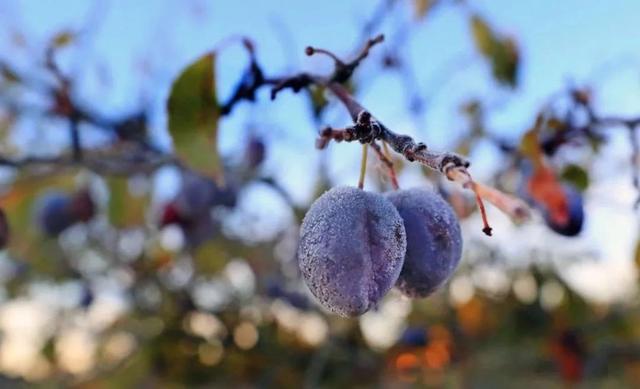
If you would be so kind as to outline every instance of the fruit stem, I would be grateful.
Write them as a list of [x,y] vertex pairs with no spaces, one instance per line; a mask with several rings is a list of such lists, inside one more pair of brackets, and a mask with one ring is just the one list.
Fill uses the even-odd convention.
[[482,230],[484,234],[488,236],[492,236],[492,229],[489,224],[488,221],[484,204],[481,197],[480,196],[475,188],[475,182],[474,181],[472,187],[473,187],[476,199],[476,202],[479,208],[481,215],[483,223],[483,228]]
[[377,143],[373,142],[369,145],[373,148],[381,162],[384,164],[387,170],[387,174],[390,180],[392,188],[395,190],[399,190],[399,186],[396,174],[392,160],[391,160],[388,148],[386,142],[382,142],[383,146],[384,152]]
[[445,174],[449,180],[460,183],[465,188],[470,189],[474,192],[477,205],[480,212],[483,223],[483,233],[488,236],[492,236],[492,229],[489,225],[485,207],[481,195],[481,191],[476,183],[472,178],[467,169],[463,167],[453,167],[445,170]]
[[507,214],[517,222],[521,222],[527,220],[530,216],[530,210],[526,203],[515,197],[506,194],[495,188],[478,182],[474,182],[475,190],[478,195],[485,200],[491,203],[502,211]]
[[399,185],[393,162],[391,158],[389,149],[387,143],[383,141],[382,144],[385,158],[389,161],[388,171],[393,189],[397,190],[399,189]]
[[359,189],[363,189],[364,185],[364,181],[366,172],[367,159],[368,151],[368,143],[367,145],[366,143],[362,145],[362,154],[360,170],[360,174],[358,183],[358,187]]

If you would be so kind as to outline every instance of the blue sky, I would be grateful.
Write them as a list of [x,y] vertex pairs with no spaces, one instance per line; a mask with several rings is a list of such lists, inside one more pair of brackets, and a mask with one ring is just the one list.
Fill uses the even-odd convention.
[[[172,78],[190,61],[231,35],[247,35],[256,41],[260,60],[269,74],[276,75],[302,69],[319,71],[328,70],[328,62],[320,58],[306,58],[302,52],[307,44],[330,48],[340,54],[348,55],[357,45],[363,24],[373,12],[375,1],[307,3],[293,0],[240,2],[193,0],[125,1],[121,0],[45,2],[31,0],[0,3],[0,19],[5,39],[0,44],[0,55],[28,65],[54,32],[69,28],[85,30],[78,47],[61,56],[64,66],[82,79],[78,93],[105,112],[127,114],[146,102],[153,112],[159,141],[168,147],[163,106]],[[500,106],[488,117],[492,131],[503,134],[517,134],[523,132],[542,102],[569,82],[580,84],[588,82],[597,86],[598,106],[609,113],[633,114],[640,103],[638,46],[640,35],[635,18],[640,12],[640,3],[632,1],[530,1],[470,1],[472,9],[484,16],[500,31],[515,37],[521,47],[522,61],[520,88],[513,92],[499,89],[490,79],[488,67],[474,52],[469,30],[467,12],[458,7],[445,6],[438,9],[424,22],[413,27],[411,37],[401,48],[413,64],[420,89],[428,96],[436,92],[424,116],[417,123],[408,119],[402,82],[394,75],[377,76],[375,64],[365,64],[358,75],[363,91],[359,98],[387,125],[418,136],[436,148],[446,148],[465,125],[457,109],[463,99],[475,96],[494,101]],[[277,127],[278,131],[264,130],[272,134],[284,131],[288,135],[282,153],[293,147],[306,153],[313,144],[312,125],[303,99],[285,93],[274,103],[269,103],[265,92],[258,107],[242,106],[222,124],[224,136],[223,148],[228,152],[239,144],[238,129],[251,122],[260,127]],[[240,47],[232,47],[222,53],[218,68],[220,94],[226,97],[246,62],[246,55]],[[391,41],[398,26],[412,23],[410,1],[401,1],[402,5],[382,27]],[[26,37],[29,50],[15,48],[9,39],[16,30]],[[348,118],[337,110],[327,124],[344,125]],[[448,73],[446,69],[459,59],[469,63],[460,71]],[[434,92],[435,81],[442,73],[448,81]],[[484,152],[481,159],[491,161],[491,152]],[[357,157],[356,152],[343,165]]]
[[[241,1],[172,0],[144,1],[109,0],[97,1],[75,0],[55,1],[25,0],[0,2],[0,56],[28,69],[54,33],[67,28],[84,30],[76,46],[60,54],[63,67],[81,80],[76,93],[97,109],[108,115],[125,115],[146,106],[153,114],[154,138],[161,146],[169,147],[164,106],[171,82],[185,65],[232,35],[246,35],[255,40],[259,59],[268,75],[281,75],[301,69],[321,72],[331,70],[327,59],[303,56],[305,45],[329,48],[341,55],[349,55],[359,44],[361,28],[378,2],[370,0],[309,2],[294,0],[268,1],[253,0]],[[640,10],[639,1],[530,0],[470,0],[470,8],[486,18],[499,31],[515,37],[521,49],[522,63],[519,88],[513,92],[500,88],[491,80],[489,67],[475,54],[468,25],[468,11],[452,6],[439,7],[427,20],[412,27],[410,37],[400,49],[412,63],[420,90],[427,96],[434,96],[424,115],[416,120],[408,115],[402,83],[394,74],[381,74],[373,61],[365,62],[356,76],[362,92],[357,96],[375,115],[393,129],[413,135],[436,149],[446,149],[455,139],[464,136],[464,120],[458,108],[462,101],[475,96],[492,102],[495,107],[487,118],[490,130],[514,138],[527,129],[536,112],[549,96],[571,83],[593,85],[598,109],[609,114],[632,115],[640,113],[640,32],[637,21]],[[228,154],[240,147],[247,124],[268,137],[270,156],[264,169],[275,174],[298,202],[311,201],[314,174],[309,173],[317,166],[320,153],[313,148],[316,125],[310,120],[306,100],[287,92],[271,103],[265,90],[258,105],[241,104],[221,125],[223,152]],[[605,223],[589,221],[585,240],[592,238],[609,239],[603,228],[610,220],[631,225],[623,241],[612,240],[605,254],[621,256],[637,233],[630,208],[614,211],[611,205],[602,211],[593,210]],[[614,136],[607,163],[593,171],[605,187],[614,179],[618,194],[613,200],[625,203],[632,200],[628,176],[610,178],[611,165],[628,164],[628,144]],[[336,145],[327,150],[329,173],[336,183],[355,184],[360,148],[353,145]],[[227,96],[247,62],[246,54],[237,44],[222,52],[217,66],[220,96]],[[482,145],[471,154],[474,175],[485,178],[500,160],[491,145]],[[399,1],[404,4],[382,27],[391,42],[398,26],[412,24],[410,1]],[[329,112],[324,125],[344,126],[349,117],[339,106]],[[24,125],[21,134],[35,142],[44,140],[32,126]],[[12,39],[16,32],[25,36],[27,47],[16,47]],[[401,177],[401,183],[411,185],[417,176],[410,170]],[[466,63],[461,71],[447,72],[454,60]],[[434,91],[437,76],[450,73],[445,84]],[[592,192],[607,195],[602,186],[595,186]],[[603,198],[586,201],[597,208]]]

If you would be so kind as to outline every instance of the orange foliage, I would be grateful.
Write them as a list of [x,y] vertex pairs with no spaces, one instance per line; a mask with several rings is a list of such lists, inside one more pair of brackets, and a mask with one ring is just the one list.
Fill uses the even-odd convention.
[[558,181],[553,171],[544,165],[536,166],[534,173],[529,180],[527,188],[533,199],[544,206],[547,210],[552,221],[559,225],[563,225],[569,222],[568,202],[564,191],[561,185]]

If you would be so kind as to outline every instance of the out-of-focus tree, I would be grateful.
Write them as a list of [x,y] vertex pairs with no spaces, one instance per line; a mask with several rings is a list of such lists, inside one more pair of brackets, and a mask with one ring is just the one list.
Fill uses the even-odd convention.
[[[401,49],[405,37],[418,30],[436,9],[450,8],[468,23],[469,39],[499,89],[517,91],[523,58],[518,41],[484,18],[466,1],[425,0],[405,1],[384,0],[374,6],[362,32],[364,39],[349,57],[309,45],[301,55],[329,57],[334,66],[328,74],[305,72],[278,75],[261,64],[261,52],[251,37],[233,37],[188,64],[173,82],[166,104],[167,129],[173,145],[169,151],[153,142],[149,113],[143,108],[124,117],[110,117],[75,92],[79,81],[59,63],[59,54],[76,45],[81,32],[65,31],[55,34],[34,60],[39,66],[29,72],[6,57],[0,58],[0,164],[3,168],[0,201],[0,273],[3,283],[0,311],[0,368],[9,385],[23,380],[39,383],[128,386],[214,385],[340,387],[356,385],[499,386],[592,382],[616,384],[640,382],[636,304],[595,304],[574,290],[562,276],[560,260],[544,260],[551,254],[522,249],[519,266],[486,235],[543,227],[567,244],[582,231],[585,210],[582,199],[591,182],[592,159],[598,156],[611,131],[627,131],[631,147],[630,168],[640,204],[640,150],[638,132],[640,117],[616,117],[599,111],[592,89],[558,86],[559,92],[530,116],[535,118],[519,139],[500,139],[487,126],[491,102],[471,97],[459,108],[468,126],[449,152],[432,151],[428,139],[414,139],[393,130],[393,123],[382,124],[357,98],[364,83],[357,73],[365,63],[375,68],[371,78],[399,74],[406,85],[408,113],[413,116],[425,109],[427,98],[412,80],[416,72]],[[278,95],[291,93],[308,102],[308,115],[321,127],[334,105],[343,105],[353,122],[341,128],[316,128],[317,149],[355,147],[336,142],[357,142],[364,147],[360,183],[376,191],[397,190],[399,176],[413,164],[421,164],[421,186],[432,186],[451,204],[462,224],[465,247],[462,264],[450,281],[427,299],[406,299],[393,290],[372,310],[358,318],[343,319],[321,309],[300,278],[297,260],[298,228],[310,204],[299,204],[264,166],[271,153],[270,137],[254,127],[248,128],[242,145],[230,155],[219,153],[221,125],[246,103],[267,107]],[[14,146],[13,140],[22,117],[32,115],[66,128],[63,144],[44,155]],[[228,96],[218,95],[216,61],[235,44],[247,51],[247,67],[237,70],[237,83]],[[466,158],[482,143],[490,143],[503,162],[483,183],[471,179],[473,161]],[[388,41],[376,34],[389,16],[404,13],[409,6],[414,16]],[[317,171],[310,170],[318,196],[333,185],[322,163]],[[279,209],[257,214],[252,202]],[[503,212],[487,215],[485,201]],[[561,258],[571,264],[589,259]],[[171,181],[172,188],[155,184]],[[520,231],[513,240],[528,237]],[[518,226],[510,226],[503,213]],[[640,244],[635,261],[640,264]]]

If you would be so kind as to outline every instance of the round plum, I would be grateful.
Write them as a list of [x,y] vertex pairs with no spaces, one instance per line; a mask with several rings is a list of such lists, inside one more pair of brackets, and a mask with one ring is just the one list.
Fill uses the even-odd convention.
[[58,235],[76,222],[75,218],[72,211],[72,198],[67,194],[59,192],[48,192],[39,201],[37,215],[37,219],[41,230],[47,235],[53,237]]
[[85,189],[80,190],[72,195],[70,205],[71,209],[70,211],[76,221],[87,222],[92,219],[95,214],[95,204],[89,190],[85,188]]
[[208,213],[212,206],[211,201],[216,191],[216,186],[213,180],[191,173],[184,173],[183,178],[182,186],[174,200],[176,209],[181,216],[188,219],[194,219],[205,212]]
[[584,211],[582,195],[571,185],[564,184],[563,187],[567,200],[569,217],[567,222],[564,224],[559,224],[552,219],[546,209],[544,212],[544,218],[547,224],[552,230],[561,235],[571,237],[578,235],[582,229],[584,217]]
[[399,339],[397,343],[402,346],[409,347],[425,347],[429,343],[429,339],[426,332],[425,328],[420,327],[416,326],[408,326],[403,333]]
[[261,138],[254,135],[250,137],[247,143],[245,150],[245,156],[246,162],[249,168],[254,169],[260,166],[265,159],[266,153],[266,147],[265,143]]
[[209,209],[204,209],[199,215],[186,215],[182,214],[182,207],[181,209],[175,200],[165,205],[160,220],[160,227],[163,227],[174,224],[180,227],[184,235],[187,246],[191,248],[195,248],[199,246],[203,243],[213,238],[217,232],[217,228],[216,224],[211,216]]
[[460,260],[462,251],[462,241],[461,232],[458,220],[451,206],[435,192],[430,190],[416,188],[387,193],[387,197],[395,206],[403,220],[407,236],[407,249],[403,268],[396,285],[399,290],[408,297],[417,298],[427,297],[448,279],[455,270]]
[[235,206],[237,198],[237,191],[231,182],[227,182],[225,187],[220,187],[211,179],[192,173],[184,174],[181,188],[174,200],[176,208],[182,217],[192,219],[199,217],[202,213],[209,212],[212,207],[222,206],[231,208]]
[[402,220],[396,209],[384,196],[352,187],[336,187],[326,192],[313,203],[302,222],[298,254],[299,265],[304,281],[312,293],[326,309],[343,316],[358,316],[376,306],[378,302],[396,282],[401,271],[406,249],[406,234]]

